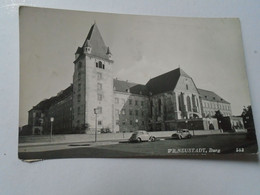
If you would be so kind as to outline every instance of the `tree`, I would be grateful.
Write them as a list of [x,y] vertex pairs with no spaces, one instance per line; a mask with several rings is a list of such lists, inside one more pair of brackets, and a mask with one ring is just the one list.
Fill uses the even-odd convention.
[[218,122],[219,121],[223,120],[224,117],[220,110],[218,110],[214,113],[216,114],[212,117],[217,118]]
[[215,118],[216,118],[218,122],[219,126],[219,130],[220,129],[224,128],[222,127],[224,124],[224,117],[220,110],[218,110],[214,113],[216,114],[212,117]]
[[249,106],[245,107],[244,105],[243,111],[241,115],[242,118],[243,116],[243,119],[244,125],[246,129],[249,128],[255,128],[254,125],[254,121],[253,117],[252,108],[250,104]]

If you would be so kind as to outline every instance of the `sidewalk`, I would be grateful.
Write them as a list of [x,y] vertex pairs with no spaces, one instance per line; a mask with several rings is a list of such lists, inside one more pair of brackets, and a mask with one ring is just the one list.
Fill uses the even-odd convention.
[[[105,136],[99,137],[103,134],[99,134],[97,138],[97,142],[94,141],[94,136],[91,136],[87,134],[79,135],[74,135],[73,138],[75,139],[70,139],[69,135],[67,139],[66,140],[66,135],[64,140],[58,139],[55,140],[55,136],[53,136],[53,139],[51,143],[51,141],[39,142],[19,143],[18,146],[20,148],[29,147],[33,147],[61,145],[84,145],[84,144],[89,146],[106,145],[110,143],[116,144],[116,143],[128,141],[131,135],[131,133],[125,133],[125,135],[123,136],[119,134],[115,134],[118,136],[111,136],[111,134],[104,134],[108,136],[109,137],[103,137]],[[221,132],[217,130],[213,131],[207,131],[209,132],[204,131],[200,131],[200,132],[195,130],[194,132],[196,137],[199,136],[223,135],[228,135],[232,134],[234,135],[243,134],[246,132],[236,132],[232,133],[228,132]],[[175,131],[167,131],[163,132],[148,132],[152,135],[160,139],[170,138],[173,133],[175,133]],[[191,129],[190,133],[193,135],[193,131]],[[79,136],[79,139],[77,140],[75,136]]]

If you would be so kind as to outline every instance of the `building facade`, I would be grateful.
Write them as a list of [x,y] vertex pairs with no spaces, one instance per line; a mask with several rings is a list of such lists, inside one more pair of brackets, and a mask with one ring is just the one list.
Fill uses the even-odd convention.
[[[77,128],[83,126],[87,124],[90,128],[94,129],[97,122],[97,129],[107,128],[112,129],[113,119],[112,115],[113,111],[111,106],[113,101],[113,83],[112,68],[113,64],[112,55],[109,49],[105,44],[96,24],[93,24],[91,28],[84,43],[81,48],[79,46],[75,54],[74,68],[73,83],[73,127]],[[97,109],[98,112],[95,114],[93,109]]]
[[72,85],[64,90],[60,91],[57,95],[50,98],[42,101],[35,106],[30,110],[28,112],[28,125],[26,125],[26,129],[21,134],[31,135],[29,134],[35,135],[48,134],[50,133],[51,125],[50,118],[52,117],[54,118],[53,125],[53,134],[66,133],[72,133],[73,130],[72,125],[73,116],[72,118]]
[[202,107],[202,113],[203,117],[211,117],[215,115],[215,112],[219,110],[223,115],[224,116],[232,116],[231,106],[230,103],[225,100],[219,96],[215,93],[211,91],[200,89],[198,89],[200,95]]
[[87,128],[90,132],[97,128],[98,130],[107,129],[111,132],[131,132],[139,129],[151,131],[171,130],[183,128],[194,129],[218,129],[219,125],[217,120],[214,116],[216,111],[220,111],[225,116],[232,116],[231,106],[232,105],[214,92],[197,88],[197,87],[191,76],[186,73],[180,68],[175,69],[166,73],[150,79],[145,85],[114,79],[112,54],[109,47],[105,43],[96,24],[93,24],[82,46],[77,48],[75,55],[73,80],[73,84],[61,93],[56,96],[41,102],[30,111],[28,124],[32,126],[33,132],[37,131],[41,132],[50,128],[50,117],[55,117],[53,125],[55,133],[62,133]]

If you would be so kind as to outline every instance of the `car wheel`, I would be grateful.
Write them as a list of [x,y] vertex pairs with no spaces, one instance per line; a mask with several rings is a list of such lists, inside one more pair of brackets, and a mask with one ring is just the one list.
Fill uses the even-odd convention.
[[138,137],[137,141],[140,142],[142,141],[141,138]]
[[155,140],[155,137],[151,137],[150,140],[152,142],[156,141]]
[[189,135],[186,137],[190,138],[193,136]]

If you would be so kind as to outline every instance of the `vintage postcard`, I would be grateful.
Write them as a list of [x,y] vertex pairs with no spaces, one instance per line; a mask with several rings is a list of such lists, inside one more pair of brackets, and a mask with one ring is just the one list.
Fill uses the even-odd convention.
[[130,15],[74,11],[27,7],[20,7],[20,81],[19,158],[24,160],[70,158],[98,158],[175,157],[179,155],[191,156],[198,155],[244,154],[255,154],[258,150],[246,71],[240,22],[237,18],[190,18]]

